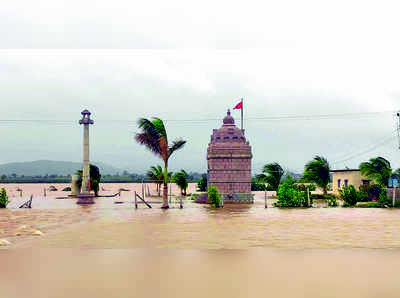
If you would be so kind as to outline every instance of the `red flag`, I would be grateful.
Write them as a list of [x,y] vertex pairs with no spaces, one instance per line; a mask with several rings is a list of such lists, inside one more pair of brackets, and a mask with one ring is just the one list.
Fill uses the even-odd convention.
[[233,109],[242,109],[243,107],[243,102],[241,102],[237,104]]
[[91,181],[89,179],[88,184],[89,191],[91,191]]

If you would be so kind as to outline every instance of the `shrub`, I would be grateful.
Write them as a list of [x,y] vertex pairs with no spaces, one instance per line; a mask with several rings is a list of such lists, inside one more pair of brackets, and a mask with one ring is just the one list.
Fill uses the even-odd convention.
[[388,206],[393,207],[393,202],[392,198],[389,198],[387,194],[387,189],[385,187],[381,186],[379,194],[379,198],[378,203],[379,203],[383,206]]
[[0,208],[6,208],[9,202],[7,194],[5,189],[3,187],[0,192]]
[[216,186],[210,186],[208,190],[208,198],[210,205],[215,207],[217,208],[221,207],[221,197],[218,190]]
[[286,180],[279,186],[277,194],[277,201],[276,206],[281,207],[307,207],[307,192],[300,190],[298,186],[294,182],[292,177],[288,176]]
[[328,195],[325,196],[325,197],[327,201],[327,205],[330,207],[337,207],[338,205],[337,197],[333,195],[328,194]]
[[357,207],[362,208],[383,208],[384,206],[378,202],[362,202],[361,204],[357,204]]
[[351,186],[346,186],[339,190],[340,195],[344,202],[343,206],[346,207],[352,206],[356,205],[357,201],[357,199],[359,196],[357,191],[353,185],[349,185]]
[[251,191],[263,191],[267,190],[267,188],[265,184],[259,181],[260,180],[256,178],[252,178],[251,183]]
[[360,202],[366,202],[371,201],[371,199],[369,193],[369,186],[367,185],[361,185],[359,188],[357,201]]

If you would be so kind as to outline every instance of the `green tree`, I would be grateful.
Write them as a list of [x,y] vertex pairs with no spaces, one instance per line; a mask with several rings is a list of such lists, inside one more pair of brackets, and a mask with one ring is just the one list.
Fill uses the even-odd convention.
[[[99,193],[99,188],[101,180],[101,176],[99,168],[97,166],[90,164],[90,180],[91,190],[93,190],[95,194],[96,197],[98,197]],[[82,180],[83,174],[82,170],[78,170],[75,174],[79,176],[79,179],[77,180],[77,184],[80,189],[82,186]]]
[[216,208],[220,208],[222,206],[221,201],[221,197],[219,193],[218,188],[215,186],[210,186],[208,189],[208,198],[210,205],[216,207]]
[[364,162],[360,164],[359,168],[361,173],[362,174],[368,178],[375,181],[379,184],[383,186],[388,186],[389,179],[392,175],[392,171],[391,166],[389,161],[382,157],[377,157],[375,158],[371,158],[368,162]]
[[208,182],[207,175],[205,174],[203,174],[201,178],[197,184],[198,190],[201,191],[207,191]]
[[183,139],[178,139],[169,144],[168,139],[167,132],[164,124],[162,120],[158,118],[154,118],[151,120],[145,118],[141,118],[138,122],[139,128],[141,132],[136,134],[135,138],[138,143],[145,146],[149,150],[157,156],[159,156],[164,162],[163,202],[162,209],[166,209],[169,208],[168,201],[168,162],[173,153],[183,148],[186,143]]
[[344,202],[344,205],[342,206],[346,207],[353,206],[357,204],[358,199],[360,196],[357,191],[353,185],[348,185],[350,186],[344,186],[343,188],[339,189],[339,193]]
[[186,196],[187,194],[188,180],[188,176],[186,172],[182,169],[181,171],[174,174],[173,176],[173,180],[177,185],[180,189],[183,196]]
[[280,184],[277,193],[277,201],[276,205],[279,207],[307,207],[307,190],[302,190],[295,184],[294,180],[289,174],[286,179]]
[[0,208],[6,208],[9,202],[7,194],[5,189],[3,187],[0,192]]
[[330,170],[330,166],[326,158],[319,156],[315,156],[314,159],[306,164],[304,173],[303,180],[308,182],[315,183],[319,187],[323,189],[324,195],[327,195],[328,186],[331,181]]
[[164,172],[161,165],[156,165],[158,166],[152,166],[148,172],[146,174],[147,177],[156,184],[156,188],[157,190],[158,196],[160,196],[161,188],[164,178]]
[[284,173],[284,171],[281,166],[277,163],[275,162],[276,163],[271,163],[264,165],[263,170],[261,174],[257,175],[257,178],[259,181],[269,185],[272,190],[277,191]]

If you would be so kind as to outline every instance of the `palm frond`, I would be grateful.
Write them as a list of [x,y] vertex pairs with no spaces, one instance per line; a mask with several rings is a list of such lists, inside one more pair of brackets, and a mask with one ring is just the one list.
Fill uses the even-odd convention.
[[179,139],[174,141],[173,141],[171,146],[169,147],[168,152],[168,157],[170,157],[174,152],[179,150],[183,148],[186,143],[187,142],[181,139]]
[[153,118],[152,123],[154,127],[157,131],[160,136],[164,137],[167,141],[168,143],[168,139],[166,130],[165,126],[163,122],[160,118],[155,118],[157,117]]
[[330,166],[326,158],[319,156],[315,156],[313,160],[306,164],[304,173],[303,178],[306,181],[311,182],[316,184],[320,187],[324,189],[326,189],[331,180],[330,171]]
[[160,134],[153,123],[153,122],[145,118],[140,118],[138,121],[139,128],[141,129],[141,132],[136,134],[135,138],[138,143],[142,145],[144,145],[152,152],[157,155],[161,155],[162,151],[160,145],[160,140],[161,136]]
[[374,180],[379,183],[386,186],[388,185],[389,178],[391,177],[392,173],[392,171],[391,166],[389,161],[382,157],[378,157],[376,158],[372,158],[367,162],[362,162],[359,167],[361,174],[365,176],[370,179]]

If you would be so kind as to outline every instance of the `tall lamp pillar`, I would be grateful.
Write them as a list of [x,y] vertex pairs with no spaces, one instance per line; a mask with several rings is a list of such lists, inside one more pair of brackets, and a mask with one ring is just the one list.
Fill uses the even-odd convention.
[[90,192],[89,186],[90,174],[90,166],[89,143],[89,125],[93,125],[94,121],[90,117],[91,113],[87,110],[85,110],[81,113],[83,118],[79,121],[79,124],[84,126],[83,141],[83,166],[82,185],[81,192],[78,196],[78,204],[94,204],[94,196]]

